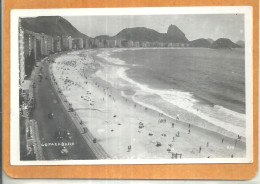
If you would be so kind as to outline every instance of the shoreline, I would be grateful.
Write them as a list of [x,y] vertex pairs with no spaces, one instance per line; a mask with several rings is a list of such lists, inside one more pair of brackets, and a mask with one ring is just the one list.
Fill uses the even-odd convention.
[[[101,81],[91,75],[91,79],[87,79],[87,88],[91,89],[91,93],[95,93],[95,97],[91,97],[98,109],[106,114],[105,117],[100,117],[100,112],[91,110],[87,111],[86,108],[87,104],[79,104],[75,96],[73,97],[64,90],[70,101],[70,97],[72,104],[79,105],[77,112],[82,119],[90,120],[96,120],[97,123],[93,124],[88,122],[87,125],[92,133],[97,136],[99,142],[104,149],[114,158],[171,158],[172,151],[166,151],[170,148],[169,144],[172,144],[176,153],[181,152],[184,158],[205,158],[209,157],[218,158],[229,158],[233,151],[227,148],[227,146],[232,146],[234,139],[226,137],[225,138],[224,146],[221,142],[222,137],[215,132],[215,133],[192,126],[191,133],[187,133],[188,129],[187,125],[182,122],[175,122],[174,128],[171,128],[171,124],[167,122],[174,121],[168,117],[162,116],[166,119],[167,123],[158,123],[158,112],[150,109],[144,110],[146,109],[139,104],[134,108],[135,103],[131,102],[131,99],[125,100],[117,89],[111,89],[111,94],[103,92],[106,85],[106,81]],[[241,155],[244,155],[245,148],[242,142],[239,142],[234,149],[238,149]],[[202,141],[194,142],[194,140],[199,139],[199,135],[203,135],[207,138],[208,142]],[[135,145],[131,152],[127,152],[127,144]],[[112,107],[116,107],[120,106],[124,112],[111,109]],[[144,125],[144,128],[138,128],[140,119]],[[102,106],[102,102],[107,104],[110,109],[107,109]],[[119,144],[116,151],[110,147],[117,144]],[[118,143],[113,139],[119,138],[127,140],[123,140]],[[205,149],[204,153],[199,153],[199,147]],[[127,123],[123,122],[125,120],[124,116],[129,117],[129,121]],[[159,147],[155,146],[156,142],[161,142],[162,146]],[[211,146],[218,148],[221,147],[221,150],[212,150]],[[182,134],[179,138],[175,136],[178,131]],[[159,132],[167,135],[162,137]],[[86,116],[86,112],[91,116],[91,118]],[[118,115],[115,119],[112,115],[114,114]],[[220,153],[214,155],[212,154],[216,151]],[[108,124],[102,121],[106,121],[113,123]],[[115,131],[119,131],[119,135],[116,135]],[[176,141],[171,141],[174,136]],[[129,136],[135,138],[129,140]],[[81,94],[81,91],[76,91],[80,94]],[[204,145],[209,143],[210,146]],[[118,122],[114,120],[118,118]],[[131,134],[127,133],[131,130]],[[183,149],[183,144],[186,145]],[[83,87],[85,90],[86,86]],[[130,111],[132,114],[129,115]],[[134,116],[139,116],[138,118]],[[169,138],[170,135],[173,136]]]
[[[149,105],[145,104],[140,104],[142,103],[138,102],[133,98],[132,97],[131,99],[132,95],[125,95],[124,92],[120,94],[117,89],[113,89],[112,85],[102,79],[98,78],[99,79],[94,79],[95,82],[99,82],[99,84],[102,84],[106,86],[110,86],[108,87],[114,90],[112,91],[117,91],[115,95],[115,93],[113,93],[115,96],[122,96],[118,99],[123,98],[121,99],[127,99],[128,104],[131,106],[132,106],[136,105],[137,107],[139,106],[145,113],[145,108],[147,108],[147,111],[149,110],[149,112],[146,112],[152,115],[160,113],[166,118],[168,123],[173,122],[179,124],[184,124],[184,126],[188,127],[189,125],[189,123],[184,121],[179,120],[177,121],[170,115],[157,108],[158,109],[152,108],[154,107],[149,107]],[[218,137],[222,136],[223,138],[228,140],[231,142],[235,139],[226,135],[221,134],[215,131],[214,131],[204,128],[194,125],[192,125],[192,127],[200,131],[202,131],[209,135],[213,135],[212,134],[217,137]],[[241,143],[245,145],[245,140],[243,139],[242,138]],[[121,100],[123,101],[125,100]]]
[[[151,110],[156,113],[160,113],[164,114],[165,117],[173,122],[176,122],[175,118],[171,115],[167,113],[166,113],[162,110],[150,105],[145,103],[141,103],[141,102],[136,100],[133,95],[127,95],[122,97],[124,97],[126,98],[134,104],[138,104],[144,108],[147,108]],[[231,133],[233,132],[223,133],[218,133],[220,132],[227,131],[220,127],[217,128],[222,131],[217,132],[210,129],[207,129],[207,127],[203,127],[196,125],[191,125],[206,132],[208,131],[212,133],[223,137],[228,138],[231,140],[236,139],[237,134]],[[179,120],[178,121],[179,123],[183,123],[184,124],[189,125],[189,123],[185,121]],[[98,53],[97,55],[96,53],[94,57],[98,57],[100,58],[96,60],[100,60],[99,59],[105,60],[106,59],[99,57],[101,56],[96,56],[101,53]],[[245,138],[244,136],[240,136],[242,137],[241,141],[245,144]],[[124,95],[124,92],[126,91],[122,91],[123,93],[123,94],[118,93],[118,96],[123,95]],[[112,88],[113,88],[111,84],[108,82],[107,82],[111,89]],[[210,124],[212,123],[208,122],[206,123]],[[99,76],[96,77],[100,78]],[[102,63],[104,62],[103,60]],[[101,80],[103,80],[102,78]],[[127,97],[125,96],[129,96]],[[228,108],[227,110],[229,110]],[[188,113],[190,113],[189,111]],[[240,114],[239,112],[238,114]],[[213,126],[215,126],[214,124]]]
[[[151,78],[146,78],[150,75],[141,75],[137,74],[140,69],[140,66],[146,68],[143,64],[142,59],[138,59],[141,55],[139,54],[143,52],[138,50],[144,50],[145,55],[150,56],[149,52],[145,51],[146,50],[153,52],[150,48],[144,49],[132,49],[128,50],[124,49],[119,49],[111,50],[110,55],[108,51],[107,56],[110,60],[116,64],[118,64],[112,60],[120,60],[127,65],[132,65],[127,72],[127,76],[131,76],[130,78],[139,83],[147,85],[151,88],[157,89],[168,90],[172,89],[181,92],[188,92],[192,94],[193,98],[198,101],[202,104],[205,104],[211,106],[217,106],[227,110],[232,111],[236,114],[245,115],[245,100],[244,102],[241,96],[241,102],[239,97],[235,98],[231,97],[229,99],[226,95],[221,96],[221,94],[217,93],[215,94],[212,90],[206,91],[208,90],[200,90],[196,88],[189,86],[189,83],[185,82],[186,83],[178,82],[178,76],[176,79],[172,76],[167,74],[166,76],[173,80],[165,80],[166,83],[164,85],[164,80],[161,85],[159,80],[157,80],[151,76]],[[181,49],[165,49],[158,48],[158,50],[162,50],[162,52],[167,55],[172,50],[176,50],[171,52],[175,52],[177,57],[173,62],[181,60],[179,53],[196,53],[197,51],[188,51],[191,50],[197,50],[200,52],[209,52],[213,54],[219,53],[223,52],[217,50],[211,51],[208,49],[203,48],[191,49],[185,51],[185,48]],[[232,53],[229,51],[223,51],[225,55],[229,56]],[[166,61],[167,66],[169,65],[169,61],[166,56]],[[232,70],[232,75],[239,73]],[[139,56],[138,58],[132,59],[135,55]],[[218,100],[215,96],[220,96],[218,97],[223,100]],[[151,62],[155,67],[153,60],[151,57]],[[157,55],[151,54],[152,57],[157,57]],[[147,64],[148,59],[147,61],[144,57],[145,64]],[[178,68],[179,66],[179,62],[176,62]],[[154,69],[150,71],[154,71],[156,76],[157,75]],[[141,63],[139,67],[138,65],[139,61]],[[226,86],[228,91],[229,87],[230,86]],[[204,88],[207,86],[202,86],[200,87]],[[155,82],[150,82],[151,79]],[[230,88],[235,88],[232,85]],[[138,52],[131,52],[135,50]],[[182,52],[177,50],[184,50]],[[235,92],[240,90],[238,88]],[[157,51],[153,51],[156,53],[158,53]],[[183,61],[186,61],[185,57]],[[198,61],[195,58],[194,61]],[[193,79],[188,79],[187,81],[191,80]],[[176,81],[171,83],[170,81]],[[164,50],[170,50],[168,51],[163,51]],[[174,58],[175,54],[172,55]],[[235,103],[230,103],[232,101]],[[161,72],[165,70],[161,70]],[[120,50],[122,53],[121,55]],[[138,64],[135,66],[133,65]]]
[[[235,139],[239,135],[241,136],[243,141],[245,142],[245,132],[244,127],[240,124],[245,122],[243,121],[245,114],[241,114],[218,105],[210,106],[210,111],[214,110],[214,114],[208,114],[208,109],[207,105],[201,106],[197,104],[201,104],[191,93],[187,92],[183,92],[176,89],[171,91],[162,89],[156,89],[146,84],[140,83],[134,80],[127,76],[127,70],[131,69],[131,65],[120,59],[111,57],[108,51],[113,52],[113,50],[106,51],[97,53],[94,57],[103,65],[105,65],[101,67],[111,68],[107,70],[113,70],[113,74],[111,71],[110,73],[105,70],[100,69],[96,74],[97,77],[102,78],[113,85],[117,88],[121,88],[120,90],[124,90],[119,86],[117,86],[117,82],[126,84],[125,83],[126,80],[127,85],[130,85],[135,93],[132,97],[135,102],[152,109],[165,114],[175,120],[177,114],[181,115],[182,121],[189,122],[193,125],[215,132],[217,131],[221,134]],[[182,104],[182,101],[180,101],[179,95],[185,95],[184,99],[188,97],[187,104]],[[177,102],[175,101],[168,101],[168,95],[174,95],[170,98],[177,98]],[[104,72],[108,77],[106,79],[102,76]],[[230,118],[228,122],[226,122],[226,118]],[[187,113],[180,113],[185,111],[183,110],[185,109]],[[235,122],[237,123],[231,123],[230,121]],[[184,107],[188,105],[188,108]],[[113,76],[109,78],[112,74]],[[196,102],[191,102],[194,100]],[[148,96],[150,99],[149,101]]]

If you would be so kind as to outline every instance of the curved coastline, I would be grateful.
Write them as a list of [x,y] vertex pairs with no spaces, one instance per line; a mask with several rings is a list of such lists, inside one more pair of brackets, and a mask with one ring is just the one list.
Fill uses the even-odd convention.
[[[77,90],[78,94],[85,93],[86,88],[97,94],[93,101],[97,101],[97,98],[102,101],[101,97],[103,96],[103,106],[105,102],[104,97],[108,104],[118,103],[122,107],[121,111],[128,109],[136,113],[137,117],[139,114],[141,118],[134,118],[133,115],[129,118],[133,118],[133,119],[128,122],[129,125],[128,130],[130,128],[137,132],[141,130],[137,128],[136,127],[141,119],[143,120],[146,128],[141,131],[141,134],[147,133],[154,131],[153,134],[158,131],[154,130],[162,125],[157,123],[158,116],[157,114],[162,112],[157,109],[152,108],[147,106],[147,104],[141,102],[136,100],[133,96],[134,90],[128,94],[122,96],[121,90],[117,89],[113,89],[113,85],[108,82],[108,78],[104,80],[96,74],[105,68],[106,64],[105,57],[103,61],[97,60],[92,72],[89,72],[87,64],[83,64],[84,70],[78,68],[75,72],[81,73],[76,78],[81,76],[79,84],[78,84],[82,91],[78,91]],[[90,126],[90,130],[95,136],[97,135],[100,145],[110,154],[112,158],[147,158],[148,155],[150,159],[151,158],[164,158],[169,156],[170,153],[158,154],[158,150],[154,150],[154,140],[151,140],[149,136],[148,139],[150,146],[144,145],[146,140],[147,142],[147,137],[141,136],[140,139],[140,145],[136,145],[137,149],[135,153],[128,153],[124,155],[127,145],[133,141],[138,142],[138,137],[140,133],[133,133],[134,139],[126,141],[125,140],[117,147],[121,148],[117,150],[109,148],[108,143],[112,146],[117,143],[113,139],[122,137],[125,139],[123,134],[124,130],[118,135],[108,135],[112,128],[106,128],[109,126],[102,121],[107,121],[107,122],[111,121],[113,126],[114,127],[113,132],[119,131],[120,133],[120,128],[114,126],[121,123],[117,123],[123,120],[118,118],[118,121],[114,121],[114,119],[110,117],[98,117],[92,110],[90,114],[88,110],[88,115],[93,115],[92,119],[97,121],[96,125],[93,125],[93,123],[88,123],[87,126]],[[189,135],[186,135],[188,123],[181,121],[177,122],[171,116],[164,113],[163,117],[167,120],[167,125],[163,128],[159,127],[159,131],[166,132],[168,136],[171,135],[175,136],[176,130],[167,131],[167,129],[171,128],[171,122],[175,122],[175,126],[180,132],[185,133],[183,139],[187,148],[181,148],[181,141],[176,141],[179,143],[172,143],[176,145],[176,150],[183,151],[188,152],[183,154],[188,158],[194,156],[199,158],[208,157],[205,155],[211,154],[211,151],[209,149],[206,154],[201,155],[197,153],[197,148],[201,145],[206,143],[196,142],[193,148],[189,146],[193,145],[185,142],[194,142],[194,140],[190,140]],[[234,135],[222,135],[217,132],[212,131],[202,127],[198,127],[192,124],[192,132],[204,135],[213,144],[220,144],[216,143],[224,137],[226,144],[232,145],[234,141]],[[81,104],[67,91],[73,89],[63,89],[67,97],[68,95],[68,100],[72,102],[76,106],[78,105],[77,109],[86,108],[86,104]],[[105,109],[108,108],[113,108],[108,106],[105,108],[101,108],[99,103],[94,105],[100,110],[107,113],[106,111],[114,111],[107,114],[117,114],[119,109],[111,110]],[[238,154],[242,157],[245,153],[245,143],[241,142],[235,148],[240,150]],[[94,55],[92,54],[97,55],[99,53],[95,51],[81,51],[81,58],[82,56],[82,52],[88,56],[83,59],[88,60]],[[167,146],[166,142],[173,142],[168,140],[165,142],[160,135],[156,135],[156,140],[163,142],[165,150]],[[90,120],[90,117],[87,117],[82,110],[82,113],[79,109],[77,112],[82,119]],[[225,155],[224,151],[231,152],[222,147],[218,156],[216,153],[215,157],[219,157]],[[120,65],[126,65],[120,61],[113,66]],[[83,83],[87,83],[87,87],[85,86],[80,87]],[[79,55],[79,53],[70,53],[70,55]],[[120,85],[121,89],[126,89],[128,88]],[[120,114],[124,115],[129,116],[123,112],[118,113]],[[191,139],[193,139],[200,136],[196,136]],[[216,150],[217,148],[222,145],[217,145]],[[186,150],[190,148],[190,152]],[[64,73],[64,70],[59,71]],[[105,136],[100,134],[104,134],[106,132]],[[123,123],[127,125],[127,122]],[[103,91],[107,91],[105,92],[102,94]],[[102,66],[97,66],[100,64]],[[84,80],[87,79],[87,82]],[[212,154],[211,157],[214,157]],[[138,113],[135,111],[139,111]],[[232,153],[228,153],[229,155]]]
[[[132,97],[135,102],[141,104],[146,107],[155,109],[161,113],[167,114],[167,116],[175,120],[177,114],[182,114],[183,120],[201,128],[207,129],[211,131],[215,131],[219,133],[229,137],[234,138],[238,135],[242,136],[244,141],[245,137],[245,127],[241,127],[241,123],[245,122],[245,115],[236,112],[214,104],[208,109],[216,113],[210,115],[205,113],[207,106],[200,107],[195,105],[199,101],[189,92],[184,92],[176,90],[170,90],[156,89],[151,87],[146,84],[142,84],[132,79],[127,75],[127,71],[130,69],[125,61],[113,62],[118,60],[109,56],[109,51],[103,51],[97,54],[98,57],[100,57],[112,66],[115,65],[113,69],[117,76],[118,76],[117,80],[123,79],[125,81],[129,84],[129,86],[135,89],[140,93],[144,93],[148,96],[153,95],[159,96],[156,98],[160,98],[160,102],[165,101],[161,105],[153,103],[154,100],[146,101],[141,100],[143,99],[140,96],[146,97],[142,94],[138,95],[140,97],[132,96]],[[103,72],[100,71],[98,77],[102,78],[108,81],[113,85],[116,81],[114,80],[105,79],[102,75]],[[163,105],[167,106],[171,106],[178,112],[171,112],[163,107]],[[193,116],[188,118],[186,117],[191,116],[186,113],[179,113],[184,110]],[[233,124],[226,122],[228,117],[231,122],[238,122]],[[118,48],[114,51],[116,52],[120,51]],[[200,109],[204,107],[204,112]],[[160,109],[156,108],[159,105]]]

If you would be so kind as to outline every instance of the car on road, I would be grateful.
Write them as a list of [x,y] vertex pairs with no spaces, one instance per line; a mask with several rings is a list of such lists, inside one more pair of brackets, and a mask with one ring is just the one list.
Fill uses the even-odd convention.
[[48,115],[48,116],[49,119],[53,119],[54,117],[54,115],[51,111]]
[[64,137],[66,139],[71,139],[72,137],[71,132],[70,134],[69,130],[64,130],[63,138]]
[[68,154],[68,149],[64,146],[59,149],[59,154],[63,156],[69,155]]

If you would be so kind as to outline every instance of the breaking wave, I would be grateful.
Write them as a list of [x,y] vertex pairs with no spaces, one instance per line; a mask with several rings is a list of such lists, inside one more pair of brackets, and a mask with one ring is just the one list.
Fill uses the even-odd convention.
[[176,118],[176,115],[172,115],[166,112],[159,106],[155,107],[155,106],[141,100],[140,95],[144,98],[148,95],[157,95],[164,101],[168,103],[161,103],[162,105],[166,105],[169,103],[182,109],[187,111],[212,124],[217,127],[219,127],[235,134],[241,135],[245,137],[245,128],[244,124],[245,120],[245,115],[225,108],[221,106],[216,105],[212,107],[207,105],[200,104],[198,100],[194,96],[192,93],[175,90],[169,90],[155,89],[151,88],[147,85],[139,83],[135,81],[127,76],[126,71],[129,69],[121,67],[117,70],[117,75],[122,79],[123,79],[132,85],[136,87],[137,93],[132,97],[135,102],[157,111],[162,112],[172,118]]

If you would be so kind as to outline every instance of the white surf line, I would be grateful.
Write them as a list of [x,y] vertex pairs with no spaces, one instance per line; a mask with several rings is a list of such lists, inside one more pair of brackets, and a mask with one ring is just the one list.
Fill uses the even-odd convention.
[[[120,78],[135,86],[136,86],[143,91],[145,91],[151,94],[156,94],[168,102],[171,103],[179,108],[180,108],[206,121],[210,124],[215,127],[221,128],[223,130],[231,133],[234,134],[234,138],[238,135],[245,137],[245,128],[227,123],[212,117],[210,117],[206,114],[201,112],[198,112],[194,109],[188,108],[192,106],[190,106],[186,108],[181,106],[177,103],[173,103],[168,101],[168,100],[163,97],[164,91],[160,90],[152,89],[145,85],[139,83],[133,80],[126,75],[126,71],[130,68],[126,67],[119,67],[116,72],[119,77]],[[155,107],[142,102],[139,102],[137,99],[133,98],[132,100],[139,104],[152,109],[159,112],[163,113],[172,118],[175,119],[173,116]],[[194,125],[199,127],[210,131],[215,131],[208,128],[202,126],[196,125]],[[110,58],[102,58],[105,59],[108,63],[112,63],[111,62],[106,60]],[[230,137],[224,133],[221,134]],[[171,92],[175,92],[176,91],[169,91]]]
[[[212,117],[207,117],[209,116],[203,113],[194,112],[196,111],[188,108],[185,109],[178,104],[172,104],[195,115],[196,116],[200,117],[200,118],[205,120],[215,126],[221,128],[237,135],[243,135],[241,136],[245,137],[245,129],[241,127],[226,123],[220,120],[216,119]],[[159,92],[163,90],[159,90],[152,89],[148,87],[147,86],[134,81],[135,80],[130,79],[126,74],[126,72],[128,69],[129,68],[125,68],[121,67],[120,69],[119,67],[117,74],[118,72],[119,77],[132,84],[139,87],[142,90],[148,92],[152,94],[156,94],[160,96],[161,98],[165,100],[160,94],[161,93]],[[153,110],[158,110],[158,108],[157,108]],[[165,111],[164,114],[166,114]],[[135,100],[137,103],[136,99]],[[205,127],[200,127],[203,128]],[[147,104],[146,105],[147,107]]]

